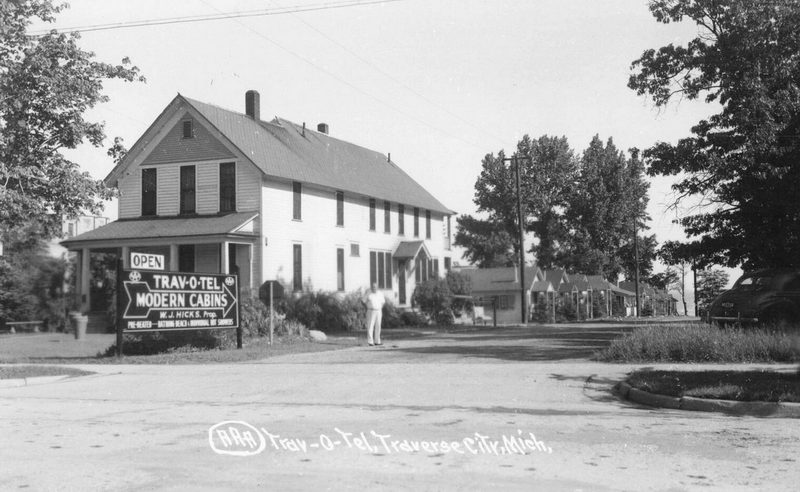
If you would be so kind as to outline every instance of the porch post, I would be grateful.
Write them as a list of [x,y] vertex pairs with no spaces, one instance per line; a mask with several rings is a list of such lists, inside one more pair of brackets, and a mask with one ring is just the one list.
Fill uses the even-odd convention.
[[91,250],[88,248],[83,248],[80,253],[80,278],[79,289],[81,296],[80,309],[82,313],[88,313],[90,306],[90,282],[91,278],[90,269],[90,254]]
[[179,254],[178,249],[178,245],[174,243],[170,243],[169,262],[169,270],[176,273],[179,269],[179,260],[178,256]]
[[220,272],[222,274],[226,274],[230,273],[229,270],[229,244],[226,240],[220,243],[221,253],[220,259],[221,257]]
[[124,269],[129,269],[130,267],[130,247],[128,246],[122,246],[121,249],[121,256],[122,264]]

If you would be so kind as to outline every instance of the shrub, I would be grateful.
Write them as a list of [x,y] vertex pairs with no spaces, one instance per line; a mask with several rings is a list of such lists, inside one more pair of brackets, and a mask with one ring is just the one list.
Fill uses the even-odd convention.
[[417,285],[412,296],[412,301],[422,312],[426,314],[437,323],[447,325],[453,323],[453,316],[451,310],[451,304],[452,298],[447,281],[442,279],[431,279]]
[[[152,332],[137,334],[124,334],[123,355],[151,355],[170,352],[180,352],[229,348],[235,347],[236,339],[236,331],[229,329],[222,330],[200,330]],[[108,357],[116,355],[116,343],[107,349],[104,355]]]
[[384,304],[382,311],[382,328],[397,328],[403,326],[403,321],[401,317],[401,313],[394,304],[389,301]]
[[567,297],[561,300],[563,301],[556,307],[556,322],[575,321],[578,315],[575,305],[571,298]]
[[428,325],[428,319],[423,315],[417,312],[413,311],[403,311],[400,315],[402,325],[412,327],[420,327]]
[[[467,296],[471,296],[472,292],[471,277],[451,270],[447,274],[445,279],[452,295]],[[473,302],[471,299],[459,298],[453,298],[451,304],[452,311],[455,315],[460,317],[464,312],[471,313],[473,309]]]
[[292,297],[284,301],[283,308],[287,320],[295,320],[310,329],[322,331],[326,333],[357,330],[363,326],[366,309],[361,300],[363,296],[362,291],[357,291],[342,297],[341,294],[318,291],[304,293],[297,297]]
[[634,362],[791,362],[800,360],[800,349],[793,347],[792,338],[790,334],[760,329],[747,330],[737,329],[721,329],[709,325],[687,323],[678,325],[651,325],[636,329],[611,343],[599,356],[600,360],[609,361]]
[[593,318],[602,318],[608,316],[607,307],[605,299],[601,298],[600,294],[596,291],[592,297],[592,306]]
[[532,315],[532,321],[540,323],[554,323],[555,321],[553,314],[552,305],[552,301],[548,301],[540,300],[534,307]]

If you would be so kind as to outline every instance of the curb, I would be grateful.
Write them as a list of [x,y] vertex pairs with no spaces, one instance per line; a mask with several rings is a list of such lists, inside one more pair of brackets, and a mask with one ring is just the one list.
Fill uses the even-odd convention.
[[674,397],[652,393],[631,387],[627,382],[623,381],[616,384],[613,389],[621,398],[641,404],[654,407],[690,411],[715,412],[725,413],[730,415],[781,418],[800,418],[800,403],[782,402],[750,402],[690,397]]
[[68,375],[59,375],[57,376],[44,376],[27,378],[13,379],[6,379],[0,380],[0,388],[7,388],[28,386],[52,383],[71,377]]

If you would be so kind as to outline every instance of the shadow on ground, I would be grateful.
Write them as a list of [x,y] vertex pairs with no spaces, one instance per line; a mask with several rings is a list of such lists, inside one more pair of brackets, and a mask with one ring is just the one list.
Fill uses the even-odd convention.
[[634,329],[634,327],[608,327],[596,325],[555,327],[544,325],[526,327],[485,329],[474,332],[455,334],[438,334],[430,336],[424,346],[401,347],[393,350],[411,354],[423,354],[454,355],[467,358],[492,359],[511,361],[552,361],[593,358],[597,352],[608,346],[611,341]]

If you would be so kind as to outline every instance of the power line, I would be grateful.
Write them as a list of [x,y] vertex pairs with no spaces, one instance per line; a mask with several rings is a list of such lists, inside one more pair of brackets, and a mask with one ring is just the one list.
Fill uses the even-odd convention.
[[396,83],[419,98],[443,111],[452,117],[483,133],[495,138],[499,142],[504,142],[504,139],[478,126],[471,121],[458,115],[446,107],[427,97],[405,83],[361,56],[319,29],[303,19],[297,16],[293,16],[299,21],[317,33],[355,58],[373,69],[382,75]]
[[[304,6],[299,5],[256,10],[232,12],[209,15],[197,15],[158,19],[81,26],[59,29],[65,32],[88,32],[129,28],[200,22],[251,17],[278,15],[345,8],[402,1],[403,0],[369,0],[363,1],[350,0],[339,2],[329,2]],[[28,33],[32,36],[39,36],[49,33],[49,29]]]
[[[453,134],[414,115],[404,111],[372,94],[365,91],[354,84],[310,60],[272,39],[255,30],[237,19],[236,21],[252,33],[307,64],[356,91],[374,100],[380,104],[408,118],[416,121],[442,134],[466,144],[482,150],[484,147]],[[200,0],[210,8],[217,10],[217,9],[203,0]]]

